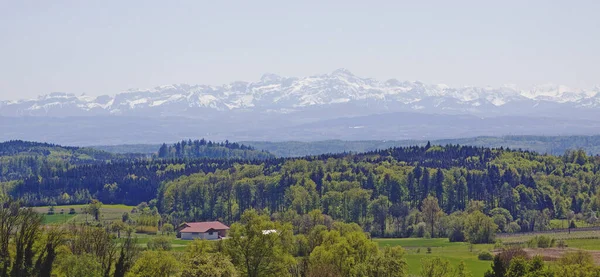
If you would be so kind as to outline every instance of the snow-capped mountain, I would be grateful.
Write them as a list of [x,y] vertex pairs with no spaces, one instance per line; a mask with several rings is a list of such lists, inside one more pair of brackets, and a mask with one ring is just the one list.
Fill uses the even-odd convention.
[[339,69],[330,73],[299,78],[265,74],[257,82],[235,82],[220,86],[178,84],[158,87],[151,89],[131,90],[111,96],[90,97],[85,95],[79,96],[67,93],[53,93],[30,100],[0,101],[0,116],[44,116],[120,115],[163,116],[184,115],[190,117],[200,117],[209,112],[234,112],[288,113],[325,108],[350,106],[362,108],[365,112],[361,115],[384,112],[413,111],[436,113],[475,114],[475,116],[540,113],[554,114],[553,109],[570,110],[590,109],[600,107],[600,86],[590,90],[580,90],[557,85],[545,85],[526,90],[519,89],[514,86],[493,87],[465,87],[453,88],[442,84],[430,85],[415,81],[401,81],[394,79],[383,81],[355,76],[349,70]]
[[328,139],[357,140],[369,139],[384,140],[457,138],[461,137],[515,135],[581,135],[598,134],[600,127],[600,86],[586,91],[557,85],[544,85],[525,90],[510,85],[499,87],[451,87],[441,84],[426,84],[418,81],[380,80],[358,77],[343,68],[330,73],[299,78],[265,74],[260,80],[253,82],[235,82],[220,86],[178,84],[146,89],[129,90],[112,96],[108,95],[97,97],[64,93],[53,93],[30,100],[0,101],[0,140],[21,139],[72,145],[140,143],[157,143],[204,137],[213,140],[324,140]]

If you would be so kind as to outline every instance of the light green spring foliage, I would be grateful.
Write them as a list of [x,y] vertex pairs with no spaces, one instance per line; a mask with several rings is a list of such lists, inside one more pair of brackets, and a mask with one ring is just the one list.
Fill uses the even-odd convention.
[[[240,222],[232,225],[229,232],[229,238],[225,242],[226,253],[231,257],[233,262],[243,276],[256,277],[281,276],[285,276],[289,275],[287,268],[296,262],[290,252],[293,250],[293,236],[290,224],[281,224],[270,221],[268,217],[264,215],[260,215],[254,210],[247,210],[242,216]],[[264,233],[268,230],[276,230],[273,232]]]
[[224,277],[235,277],[240,276],[227,255],[220,253],[212,253],[214,254],[198,255],[192,257],[188,257],[185,261],[181,277],[194,277],[201,276]]
[[60,255],[53,272],[57,277],[102,277],[102,266],[94,256],[89,254],[78,255],[74,255],[69,253],[64,254]]
[[529,271],[529,266],[528,261],[527,261],[522,257],[513,258],[508,269],[505,276],[508,277],[521,277],[526,276],[526,275]]
[[147,248],[151,250],[167,251],[171,250],[172,246],[171,242],[171,238],[170,238],[166,236],[156,236],[152,238],[147,242]]
[[458,264],[456,268],[452,268],[449,261],[438,257],[432,258],[421,259],[421,276],[424,277],[472,277],[471,272],[467,270],[465,263],[462,261]]
[[230,257],[223,253],[215,251],[212,243],[204,240],[194,240],[186,249],[183,259],[183,267],[181,277],[213,276],[214,277],[235,277],[239,276],[238,272],[232,263]]
[[464,262],[465,261],[461,261],[457,267],[455,273],[455,277],[472,277],[472,276],[471,272],[468,271]]
[[395,276],[399,277],[406,276],[407,269],[407,265],[404,258],[405,252],[401,247],[385,248],[381,252],[375,243],[369,240],[367,236],[362,232],[353,230],[342,233],[336,230],[328,231],[321,229],[320,234],[317,235],[312,232],[311,237],[318,236],[322,243],[314,249],[310,255],[309,262],[309,276]]
[[555,273],[554,277],[596,277],[600,276],[600,268],[594,264],[593,258],[589,252],[579,251],[571,253],[565,254],[556,264],[553,268]]
[[163,233],[168,235],[174,232],[174,228],[175,229],[173,225],[169,223],[166,223],[162,226],[161,230]]
[[405,253],[401,247],[385,247],[378,255],[373,258],[369,259],[369,276],[397,277],[407,276],[408,266],[406,262],[404,257]]
[[447,277],[452,274],[450,265],[449,261],[437,257],[434,258],[424,259],[421,260],[421,277]]
[[[513,249],[510,251],[505,250],[495,257],[494,262],[490,271],[486,272],[484,276],[488,277],[596,277],[600,276],[600,267],[595,264],[590,252],[580,251],[567,253],[560,259],[556,262],[548,264],[543,261],[542,257],[537,256],[529,260],[521,249]],[[502,258],[497,257],[502,256]]]
[[164,277],[175,276],[180,273],[181,264],[172,253],[163,251],[144,251],[134,264],[130,271],[126,276],[129,277]]
[[479,211],[475,211],[466,216],[465,229],[465,234],[469,242],[474,243],[493,243],[495,238],[495,234],[498,228],[491,218]]

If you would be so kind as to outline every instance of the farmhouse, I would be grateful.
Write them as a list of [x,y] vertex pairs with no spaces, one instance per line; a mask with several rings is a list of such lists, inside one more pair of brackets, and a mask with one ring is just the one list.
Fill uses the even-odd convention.
[[202,239],[209,240],[215,240],[220,239],[227,236],[227,232],[230,228],[222,223],[218,221],[213,221],[211,222],[192,222],[183,224],[177,228],[177,236],[184,240]]

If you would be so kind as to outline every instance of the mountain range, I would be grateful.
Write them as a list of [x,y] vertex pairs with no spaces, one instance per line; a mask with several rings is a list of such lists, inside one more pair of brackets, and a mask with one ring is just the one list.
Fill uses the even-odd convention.
[[3,129],[0,139],[43,139],[56,143],[81,144],[134,143],[172,141],[193,137],[205,137],[213,139],[258,140],[377,139],[412,139],[466,137],[485,135],[508,135],[545,134],[550,135],[593,134],[600,130],[600,86],[586,90],[557,85],[544,85],[525,90],[513,86],[491,87],[463,87],[455,88],[440,84],[431,85],[416,81],[401,81],[394,79],[384,81],[356,76],[346,69],[339,69],[330,73],[305,77],[284,77],[268,73],[256,82],[234,82],[220,86],[179,84],[157,87],[153,89],[138,89],[96,97],[66,93],[52,93],[29,100],[0,101],[0,125]]

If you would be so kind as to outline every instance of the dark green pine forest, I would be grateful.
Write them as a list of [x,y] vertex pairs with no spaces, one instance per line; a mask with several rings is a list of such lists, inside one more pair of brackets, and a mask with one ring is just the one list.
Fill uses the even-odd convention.
[[[278,158],[248,146],[228,142],[218,143],[201,141],[183,141],[173,145],[164,145],[153,156],[112,154],[96,150],[17,141],[0,144],[0,176],[3,198],[21,199],[27,205],[87,204],[93,198],[105,203],[136,205],[143,202],[158,210],[164,221],[175,225],[187,221],[220,220],[228,224],[238,221],[246,210],[259,210],[276,219],[297,218],[317,209],[333,220],[359,224],[363,230],[380,237],[404,237],[415,236],[448,237],[458,241],[468,239],[478,242],[492,241],[494,231],[507,232],[548,230],[551,219],[571,219],[576,216],[581,219],[594,220],[600,207],[600,157],[587,155],[583,150],[568,151],[562,156],[543,155],[533,152],[457,145],[400,147],[355,154],[329,154],[299,158]],[[468,231],[465,223],[476,211],[482,214],[481,226],[487,226],[478,237],[465,235]]]

